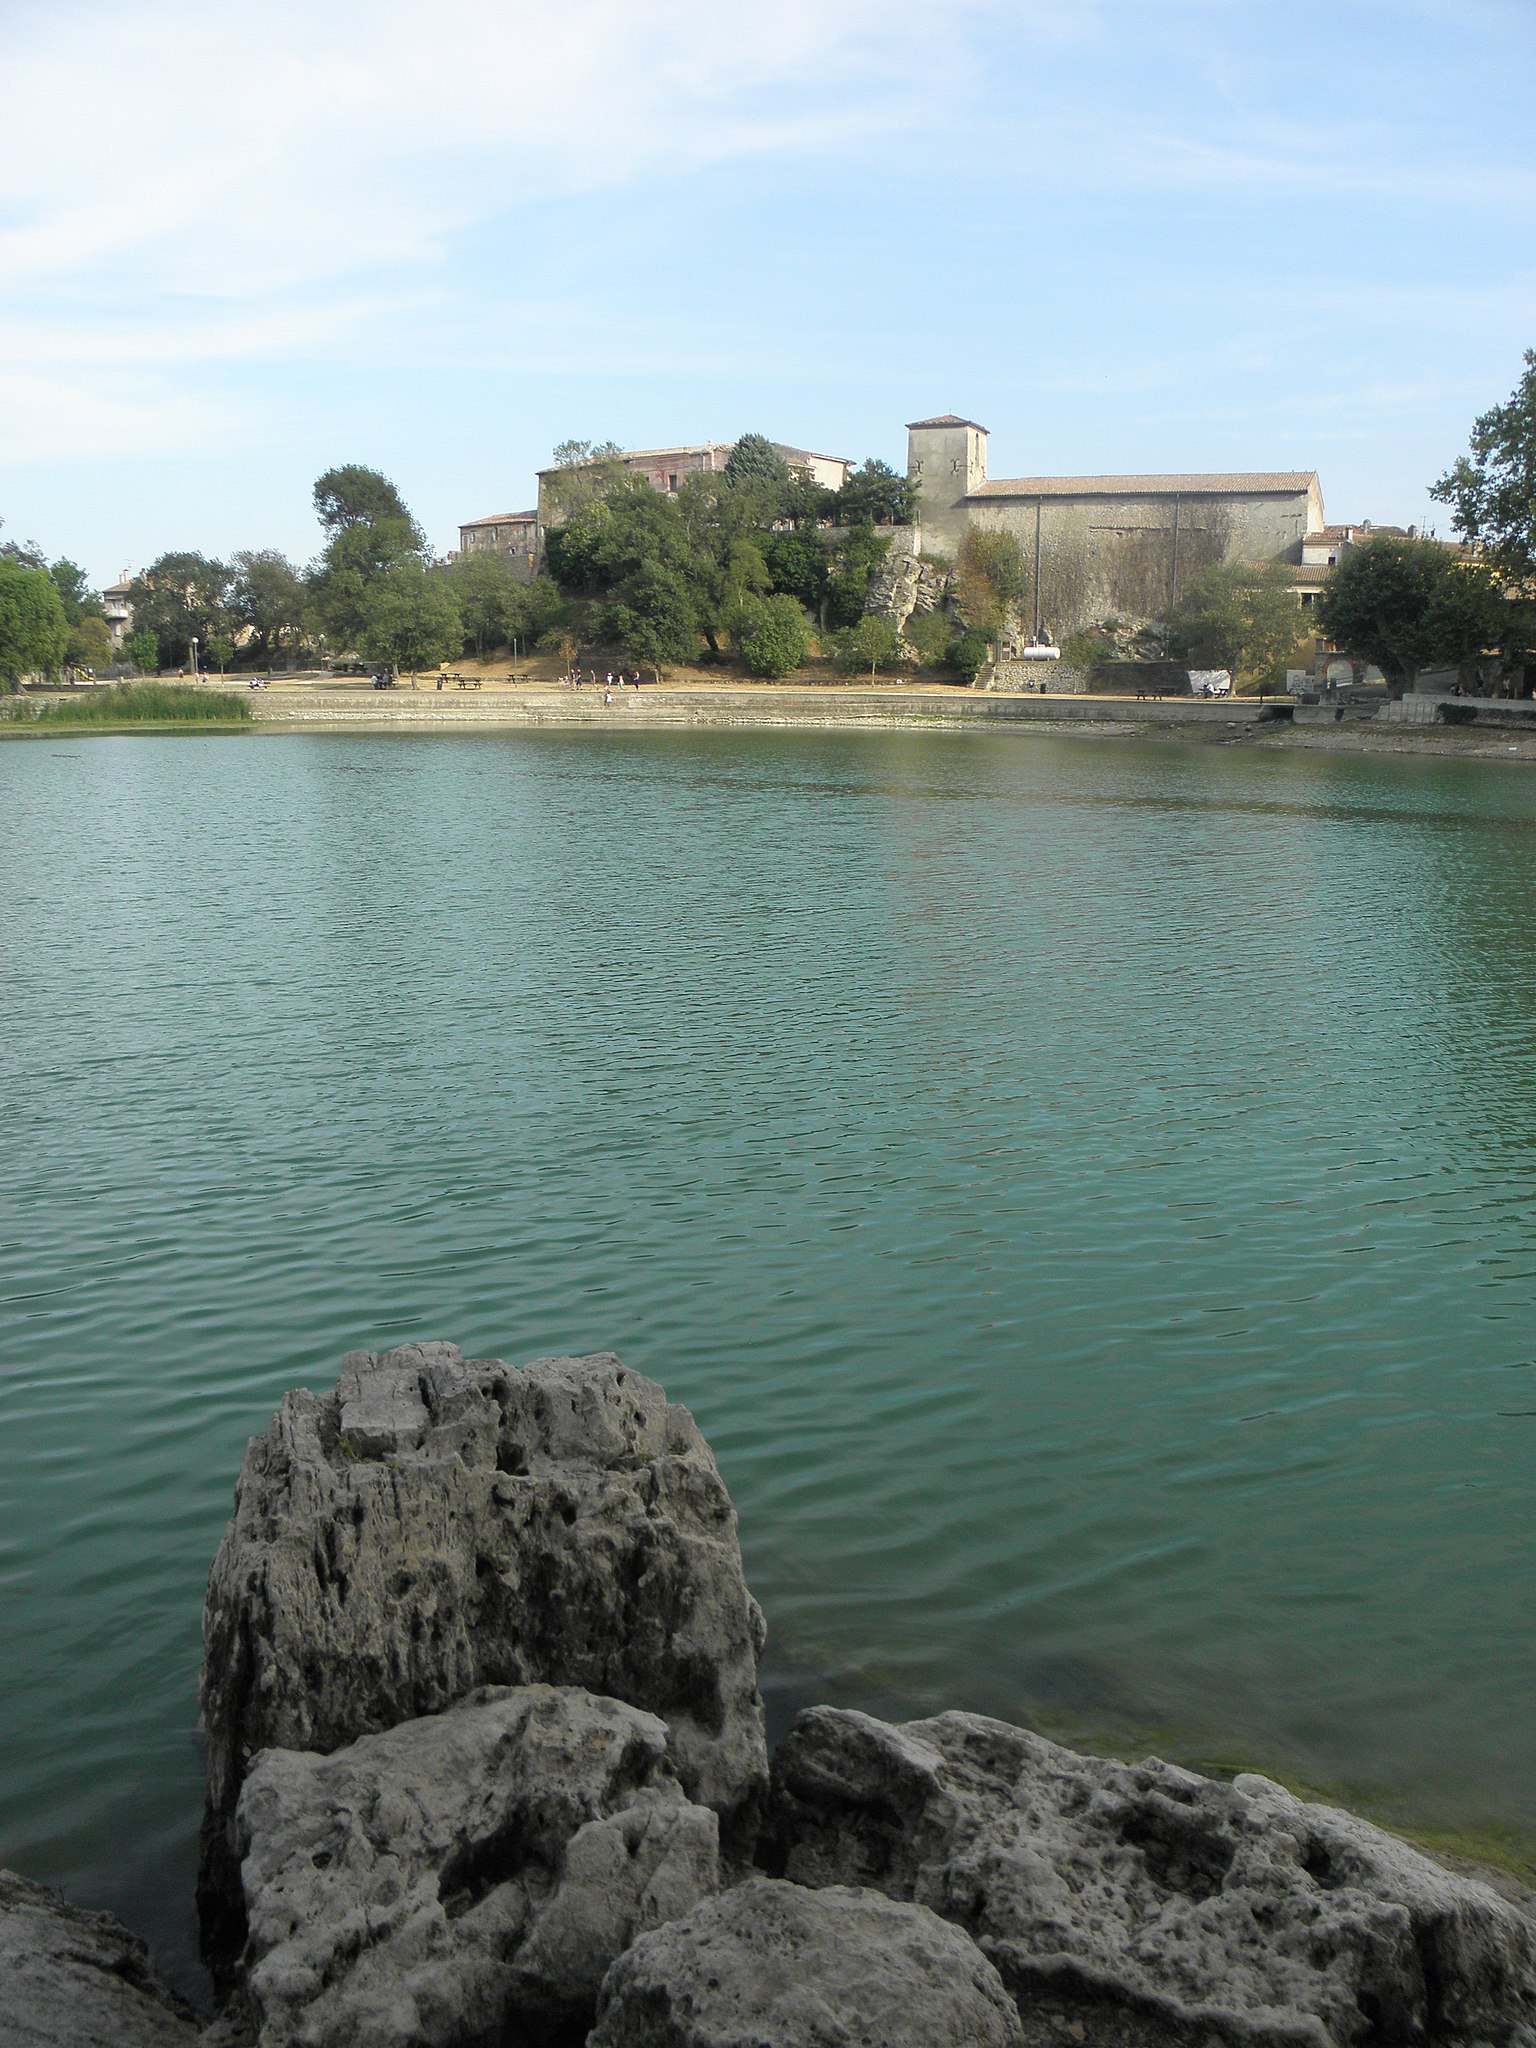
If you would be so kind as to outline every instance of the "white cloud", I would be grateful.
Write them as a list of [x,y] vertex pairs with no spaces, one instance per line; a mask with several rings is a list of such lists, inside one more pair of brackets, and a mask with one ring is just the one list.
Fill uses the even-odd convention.
[[[175,420],[196,432],[233,423],[231,406],[190,405],[177,383],[188,366],[329,352],[352,334],[370,288],[420,299],[466,229],[531,204],[759,153],[833,151],[918,118],[923,95],[963,49],[966,17],[985,17],[995,0],[932,0],[895,18],[885,0],[775,0],[771,7],[706,0],[329,0],[145,0],[131,8],[66,0],[9,17],[3,50],[8,118],[0,149],[0,293],[12,316],[0,325],[0,370],[10,402],[0,420],[0,458],[25,459],[39,446],[90,446],[93,430],[132,422],[147,441]],[[1066,0],[1036,0],[1031,12],[1047,25],[1066,11]]]

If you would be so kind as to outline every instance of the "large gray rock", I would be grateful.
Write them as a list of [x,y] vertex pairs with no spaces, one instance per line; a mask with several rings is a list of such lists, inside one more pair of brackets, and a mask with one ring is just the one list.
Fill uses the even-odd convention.
[[841,1888],[816,1890],[755,1878],[640,1939],[615,1963],[602,1988],[599,2020],[587,2048],[1015,2048],[1021,2039],[1018,2018],[996,1970],[964,1935],[922,1907],[895,1903],[872,1891]]
[[1003,1723],[956,1712],[895,1728],[863,1714],[818,1707],[801,1714],[775,1756],[764,1862],[802,1885],[867,1885],[927,1905],[974,1936],[1016,1998],[1029,2041],[1154,2044],[1230,2042],[1260,2048],[1399,2048],[1415,2043],[1536,2043],[1536,1929],[1488,1886],[1451,1874],[1398,1840],[1343,1812],[1304,1802],[1257,1775],[1222,1784],[1155,1761],[1133,1767],[1077,1754]]
[[241,1942],[230,1824],[246,1764],[263,1747],[325,1751],[450,1705],[481,1684],[566,1683],[630,1702],[664,1718],[683,1788],[720,1815],[727,1851],[746,1852],[767,1778],[756,1666],[764,1624],[742,1576],[735,1515],[709,1449],[686,1410],[611,1355],[541,1359],[523,1368],[466,1359],[450,1343],[347,1355],[334,1394],[289,1393],[265,1434],[250,1441],[236,1489],[234,1512],[212,1567],[205,1611],[201,1712],[208,1743],[208,1799],[200,1889],[206,1945],[216,1968]]
[[49,1889],[0,1870],[0,2048],[194,2048],[199,2032],[194,2014],[154,1973],[144,1945],[109,1914],[77,1908]]
[[606,1969],[636,1936],[686,1911],[718,1888],[717,1816],[684,1798],[667,1757],[667,1729],[651,1714],[572,1688],[488,1689],[445,1713],[367,1737],[329,1756],[271,1749],[256,1758],[239,1801],[237,1827],[249,1927],[244,1994],[262,2048],[468,2048],[481,2043],[582,2039]]

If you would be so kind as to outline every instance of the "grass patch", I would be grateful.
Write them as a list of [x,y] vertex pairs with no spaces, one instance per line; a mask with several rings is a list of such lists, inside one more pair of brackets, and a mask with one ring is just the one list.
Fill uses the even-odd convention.
[[251,723],[250,705],[245,698],[181,683],[120,683],[93,689],[89,695],[40,705],[22,699],[4,707],[0,714],[14,723],[48,727],[72,727]]

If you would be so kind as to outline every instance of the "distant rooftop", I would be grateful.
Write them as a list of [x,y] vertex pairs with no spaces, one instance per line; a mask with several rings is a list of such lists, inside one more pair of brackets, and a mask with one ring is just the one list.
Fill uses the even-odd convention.
[[947,414],[907,423],[908,430],[941,427],[972,427],[984,433],[988,431],[980,423],[951,414]]
[[1306,492],[1317,480],[1316,472],[1249,472],[1245,473],[1120,476],[1032,477],[988,481],[969,494],[971,500],[1008,497],[1126,496]]
[[[694,444],[674,444],[656,448],[622,451],[609,459],[626,465],[645,462],[659,462],[668,457],[728,453],[736,446],[734,441],[708,441]],[[815,460],[839,463],[852,467],[850,459],[779,443],[769,443],[777,453],[791,463]],[[583,466],[579,463],[574,465],[549,465],[537,472],[540,476],[558,474],[569,468]]]
[[496,515],[490,515],[474,520],[461,523],[461,530],[501,524],[532,523],[537,521],[537,510],[527,510]]

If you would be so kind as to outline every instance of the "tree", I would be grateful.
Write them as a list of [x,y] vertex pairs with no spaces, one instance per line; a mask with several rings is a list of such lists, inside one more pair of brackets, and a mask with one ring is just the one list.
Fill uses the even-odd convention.
[[496,552],[484,551],[463,555],[447,570],[466,632],[479,656],[494,647],[504,646],[525,629],[528,610],[527,596],[530,586],[519,578],[509,557]]
[[676,570],[660,562],[644,561],[614,587],[610,600],[599,613],[599,631],[607,642],[656,670],[666,661],[687,660],[697,652],[698,630],[696,613],[688,588]]
[[1478,417],[1471,432],[1471,456],[1462,456],[1431,489],[1431,496],[1453,508],[1456,532],[1484,549],[1496,568],[1511,578],[1526,578],[1536,571],[1536,349],[1524,355],[1525,372],[1509,400]]
[[545,477],[541,484],[541,508],[552,516],[567,517],[601,497],[629,475],[622,463],[623,450],[612,440],[596,443],[584,440],[569,439],[557,444],[552,453],[551,466],[558,474]]
[[856,628],[863,616],[872,576],[889,551],[890,539],[878,535],[871,524],[863,523],[836,534],[830,554],[827,583],[821,618],[823,628]]
[[193,636],[205,647],[211,636],[227,627],[226,603],[233,573],[225,563],[210,560],[196,551],[164,554],[132,581],[129,592],[136,628],[154,633],[161,667],[186,661]]
[[819,616],[828,589],[830,561],[827,547],[816,533],[798,530],[770,533],[763,536],[760,549],[770,575],[773,590],[791,595],[808,610]]
[[1504,639],[1511,613],[1486,565],[1461,559],[1448,546],[1428,539],[1378,536],[1347,551],[1325,585],[1317,609],[1322,629],[1336,646],[1381,668],[1395,697],[1409,689],[1422,668],[1462,666]]
[[957,604],[963,625],[981,630],[990,641],[1002,628],[1007,610],[1022,597],[1027,583],[1022,553],[1015,536],[1002,531],[972,528],[965,533],[956,558]]
[[867,613],[854,626],[837,637],[837,666],[846,673],[858,673],[868,664],[871,679],[879,666],[890,666],[899,656],[899,640],[894,622],[881,614]]
[[332,468],[317,479],[312,489],[315,511],[323,530],[331,537],[351,527],[405,526],[412,532],[414,552],[425,548],[425,540],[394,484],[380,472],[361,465],[351,464]]
[[775,487],[788,486],[792,480],[788,464],[766,437],[756,433],[748,433],[740,437],[734,445],[724,467],[724,476],[728,484],[735,485],[750,481]]
[[336,646],[363,648],[363,640],[375,618],[372,591],[397,568],[424,568],[425,537],[392,483],[379,472],[355,464],[325,472],[314,484],[315,510],[329,539],[310,576],[309,589],[315,617]]
[[112,659],[111,636],[104,619],[87,613],[69,628],[64,657],[69,667],[99,669],[109,666]]
[[806,655],[806,633],[801,609],[793,597],[783,593],[764,597],[753,597],[745,600],[735,640],[748,673],[777,680],[801,667]]
[[154,674],[158,668],[158,644],[153,631],[139,630],[126,640],[124,650],[138,675]]
[[64,655],[68,631],[62,601],[45,568],[26,566],[12,558],[0,558],[0,691],[16,692],[27,675],[50,675],[56,672]]
[[48,572],[61,598],[67,623],[73,628],[87,617],[103,618],[104,614],[101,594],[90,588],[86,570],[67,558],[62,558],[49,566]]
[[991,643],[988,635],[980,628],[972,626],[966,628],[952,645],[949,655],[951,665],[967,684],[972,684],[989,657]]
[[1228,670],[1236,687],[1241,679],[1268,680],[1295,651],[1302,637],[1304,623],[1293,581],[1283,564],[1231,562],[1214,565],[1194,575],[1182,599],[1167,616],[1169,652],[1197,667]]
[[234,577],[229,600],[230,619],[249,631],[253,647],[262,663],[270,662],[275,653],[301,639],[308,593],[303,578],[293,564],[277,550],[241,550],[233,556]]
[[364,610],[358,646],[367,658],[412,672],[431,667],[459,653],[463,644],[463,626],[452,591],[444,577],[431,575],[418,559],[402,559],[370,583],[364,596]]
[[885,525],[909,525],[916,516],[917,486],[913,480],[899,474],[879,460],[866,459],[858,470],[852,472],[834,496],[830,515],[839,524],[871,523]]
[[8,561],[17,566],[33,569],[46,570],[47,566],[43,553],[35,542],[23,543],[0,540],[0,561]]

